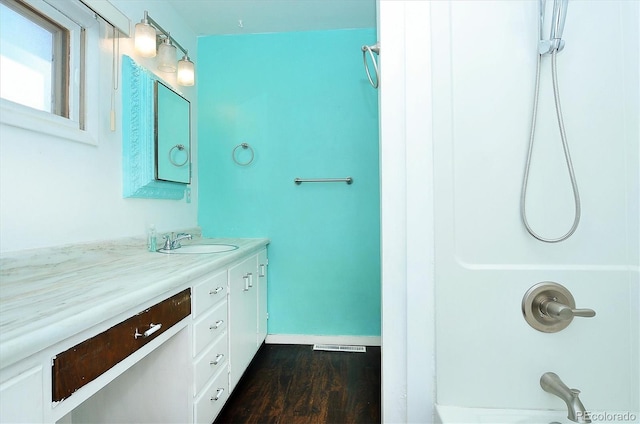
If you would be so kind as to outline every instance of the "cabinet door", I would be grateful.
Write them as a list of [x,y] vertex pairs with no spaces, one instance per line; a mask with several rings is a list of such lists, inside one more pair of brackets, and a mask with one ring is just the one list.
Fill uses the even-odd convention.
[[42,367],[38,366],[20,374],[0,384],[0,422],[5,423],[33,423],[42,422],[43,418],[43,392]]
[[254,255],[229,269],[229,347],[230,369],[230,390],[233,390],[235,386],[257,351],[256,341],[257,325],[257,292],[256,269],[256,256]]
[[257,333],[257,346],[259,347],[265,339],[267,334],[267,322],[268,318],[267,303],[267,284],[268,280],[267,276],[268,270],[268,265],[267,250],[265,249],[258,254],[257,259],[258,268],[257,269],[257,282],[258,288],[257,299],[258,303],[257,308],[258,319],[257,326],[258,330]]

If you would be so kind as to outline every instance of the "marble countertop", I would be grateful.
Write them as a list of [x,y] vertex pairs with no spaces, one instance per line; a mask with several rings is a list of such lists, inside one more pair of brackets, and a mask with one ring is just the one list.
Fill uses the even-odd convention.
[[225,267],[243,256],[258,251],[269,243],[268,239],[238,239],[234,238],[214,239],[196,239],[183,245],[201,242],[234,244],[240,247],[235,251],[211,254],[165,254],[146,251],[145,240],[130,239],[43,249],[4,254],[0,258],[0,365],[5,367],[70,337],[166,293],[175,293],[189,286],[191,281],[214,270]]

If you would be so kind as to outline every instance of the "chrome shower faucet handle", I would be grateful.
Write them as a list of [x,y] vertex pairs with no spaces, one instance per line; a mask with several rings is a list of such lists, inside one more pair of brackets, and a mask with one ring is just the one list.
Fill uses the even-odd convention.
[[557,332],[567,327],[572,321],[574,317],[594,317],[597,313],[591,309],[575,309],[575,301],[571,293],[564,287],[557,283],[548,281],[539,283],[530,288],[525,294],[522,301],[522,311],[525,319],[530,326],[539,331],[548,333]]
[[539,307],[541,313],[547,316],[562,320],[569,320],[575,317],[595,317],[595,311],[591,309],[576,309],[554,300],[544,300],[540,302]]

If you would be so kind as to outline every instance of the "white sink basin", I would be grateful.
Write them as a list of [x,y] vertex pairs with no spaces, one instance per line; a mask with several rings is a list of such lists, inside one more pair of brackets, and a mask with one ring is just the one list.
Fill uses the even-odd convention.
[[234,245],[226,244],[194,244],[190,245],[184,245],[177,249],[169,250],[159,249],[158,252],[168,254],[203,254],[220,253],[232,251],[238,249],[238,246]]

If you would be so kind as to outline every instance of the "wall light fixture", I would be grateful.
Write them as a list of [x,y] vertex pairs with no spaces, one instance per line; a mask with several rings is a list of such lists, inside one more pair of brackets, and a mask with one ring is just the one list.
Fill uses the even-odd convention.
[[[195,66],[188,56],[188,51],[181,46],[175,39],[154,20],[149,16],[147,11],[144,11],[144,16],[140,23],[135,25],[135,47],[141,56],[149,58],[158,56],[158,69],[163,72],[168,72],[172,73],[177,71],[177,83],[183,86],[193,86],[195,82]],[[182,60],[178,61],[176,59],[177,48],[181,50],[183,54]]]

